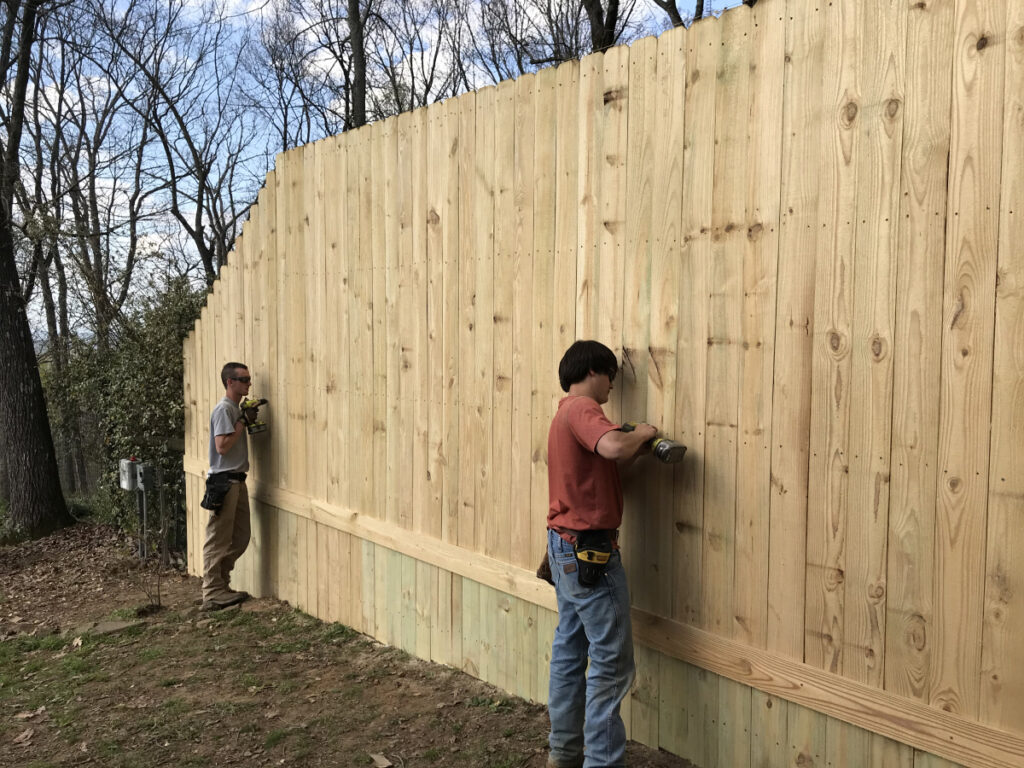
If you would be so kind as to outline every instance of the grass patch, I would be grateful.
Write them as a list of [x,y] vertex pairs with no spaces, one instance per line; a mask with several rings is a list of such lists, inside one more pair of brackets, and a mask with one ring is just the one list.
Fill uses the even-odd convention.
[[288,737],[289,733],[288,729],[275,729],[267,734],[264,740],[264,748],[270,750],[282,742]]

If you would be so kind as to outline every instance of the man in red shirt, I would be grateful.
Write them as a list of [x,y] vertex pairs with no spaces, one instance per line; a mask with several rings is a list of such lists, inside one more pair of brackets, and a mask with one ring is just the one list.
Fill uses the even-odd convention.
[[[619,467],[632,463],[658,431],[651,425],[642,423],[629,433],[607,419],[600,405],[607,402],[619,364],[613,352],[597,341],[576,341],[566,352],[559,365],[560,386],[568,395],[561,400],[549,432],[548,451],[549,496],[548,553],[557,596],[559,621],[554,637],[550,668],[549,711],[551,722],[549,768],[611,768],[625,765],[625,728],[620,715],[620,703],[627,694],[635,677],[628,587],[615,540],[624,510]],[[592,565],[585,554],[577,558],[575,544],[599,551],[598,562],[607,556],[607,564]]]

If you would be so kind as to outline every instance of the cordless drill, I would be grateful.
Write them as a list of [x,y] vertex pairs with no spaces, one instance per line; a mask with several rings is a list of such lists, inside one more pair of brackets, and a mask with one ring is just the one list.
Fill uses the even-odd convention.
[[[685,445],[668,438],[660,438],[656,437],[648,441],[644,444],[650,449],[652,454],[663,463],[670,464],[678,463],[683,460],[686,450]],[[626,422],[619,429],[624,432],[631,432],[635,430],[638,422]]]
[[245,398],[238,404],[242,412],[248,434],[252,435],[266,431],[267,427],[266,423],[258,419],[258,409],[262,406],[267,404],[268,400],[264,398],[259,399],[249,398]]

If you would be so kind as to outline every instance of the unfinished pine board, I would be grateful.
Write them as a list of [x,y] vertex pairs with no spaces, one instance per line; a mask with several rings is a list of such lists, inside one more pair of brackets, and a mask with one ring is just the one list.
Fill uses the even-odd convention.
[[394,426],[389,428],[389,437],[396,447],[393,460],[389,449],[389,475],[396,475],[397,521],[403,528],[415,529],[414,519],[417,509],[413,495],[415,488],[414,474],[416,467],[414,459],[416,441],[415,404],[418,374],[416,367],[420,342],[416,334],[416,315],[419,305],[416,299],[414,265],[414,242],[415,134],[414,115],[408,112],[398,116],[396,165],[394,175],[397,205],[398,245],[396,269],[397,302],[394,309],[397,320],[395,337],[388,340],[394,346],[397,365],[397,406]]
[[347,173],[345,186],[346,194],[356,207],[344,233],[350,268],[350,317],[348,347],[349,378],[351,385],[349,404],[351,426],[354,446],[350,453],[349,478],[351,493],[350,505],[368,514],[374,514],[374,491],[375,447],[377,443],[374,404],[375,369],[374,282],[373,241],[373,195],[370,180],[372,172],[372,146],[367,128],[346,134]]
[[361,541],[362,556],[362,566],[360,570],[361,578],[361,594],[362,618],[361,631],[368,634],[374,630],[376,622],[376,568],[375,547],[371,542],[365,540]]
[[306,530],[308,556],[305,564],[306,574],[306,597],[307,611],[315,616],[320,602],[320,589],[326,589],[326,584],[320,581],[319,552],[319,539],[320,529],[319,524],[314,521],[307,521]]
[[914,751],[913,768],[962,768],[959,764],[944,759],[924,752]]
[[418,474],[421,484],[415,495],[420,501],[421,531],[435,538],[442,538],[443,524],[443,489],[445,465],[445,431],[443,405],[446,367],[444,326],[445,320],[444,230],[448,213],[444,207],[447,153],[437,151],[436,147],[443,144],[439,123],[447,119],[447,107],[435,104],[425,111],[419,127],[421,139],[416,146],[424,157],[417,178],[418,221],[422,224],[422,245],[417,238],[415,250],[418,256],[423,284],[423,315],[421,329],[423,344],[419,372],[420,391],[417,397],[417,423],[423,430],[423,465]]
[[373,577],[370,586],[373,596],[372,604],[374,608],[371,627],[373,636],[384,643],[394,645],[397,641],[392,632],[393,618],[400,610],[400,602],[391,602],[389,591],[392,578],[392,551],[373,545]]
[[555,108],[557,116],[557,128],[555,152],[555,226],[553,288],[553,325],[556,362],[555,369],[565,350],[577,339],[575,304],[569,298],[577,295],[576,270],[578,226],[578,158],[579,104],[580,70],[578,60],[560,64],[557,70],[557,91]]
[[471,675],[481,677],[481,623],[482,618],[481,607],[481,585],[467,578],[461,578],[461,587],[460,615],[461,623],[461,652],[459,668]]
[[548,67],[537,74],[535,99],[533,200],[534,208],[533,230],[532,323],[533,353],[531,362],[534,374],[531,396],[531,490],[529,505],[535,529],[528,533],[529,562],[534,567],[546,556],[547,538],[545,533],[549,502],[547,467],[547,434],[561,393],[556,370],[561,353],[555,351],[556,337],[554,331],[554,252],[556,169],[555,156],[556,138],[557,70]]
[[281,425],[286,431],[280,476],[282,487],[300,493],[307,491],[306,478],[307,463],[306,446],[307,345],[305,330],[307,311],[307,302],[305,280],[307,239],[303,221],[306,214],[302,176],[304,168],[303,154],[295,153],[281,158],[284,163],[278,189],[278,262],[281,279],[280,303],[288,309],[278,313],[282,388],[281,397],[286,423]]
[[[400,619],[401,635],[401,648],[411,655],[416,653],[418,630],[418,619],[416,607],[417,586],[417,561],[412,558],[396,555],[400,561],[402,574],[400,595],[401,605]],[[429,658],[429,646],[426,654]]]
[[260,213],[261,235],[263,241],[262,294],[261,312],[264,312],[266,346],[262,353],[262,360],[266,369],[258,372],[260,384],[257,394],[269,400],[264,418],[268,424],[268,430],[263,441],[253,451],[252,455],[259,462],[267,482],[279,476],[283,441],[286,425],[284,402],[280,397],[283,391],[280,365],[279,324],[277,314],[270,309],[279,306],[280,288],[278,269],[277,226],[277,194],[276,171],[270,171],[260,195]]
[[490,86],[476,93],[475,158],[472,190],[474,210],[474,227],[472,231],[473,255],[475,266],[473,297],[476,313],[474,337],[473,361],[469,380],[470,428],[477,433],[476,455],[472,456],[473,470],[461,479],[463,483],[472,478],[474,489],[474,551],[486,552],[495,545],[493,520],[495,507],[502,490],[495,487],[495,463],[493,433],[495,330],[495,208],[498,192],[496,173],[496,137],[498,89]]
[[415,568],[415,593],[414,597],[415,617],[415,641],[412,652],[421,659],[431,659],[432,623],[436,614],[432,609],[432,600],[436,591],[436,567],[415,560],[411,560]]
[[459,331],[458,376],[458,441],[459,451],[457,532],[451,539],[463,548],[474,549],[476,540],[475,489],[481,442],[485,436],[477,433],[478,415],[474,419],[473,404],[475,391],[474,364],[475,341],[482,318],[477,312],[476,295],[477,266],[474,240],[477,217],[475,201],[478,190],[476,175],[476,93],[466,93],[455,102],[459,107],[459,201],[458,302]]
[[790,704],[787,713],[788,761],[786,765],[791,768],[821,768],[826,765],[826,737],[827,719],[824,715],[802,707]]
[[691,758],[697,765],[708,766],[717,764],[720,735],[718,726],[719,704],[719,676],[686,663],[684,670],[685,676],[681,690],[686,690],[690,694],[687,701],[688,728],[682,749],[682,754]]
[[751,768],[773,768],[786,765],[788,752],[788,703],[783,699],[774,697],[754,689],[751,693],[751,719],[750,762]]
[[707,384],[707,318],[708,272],[710,264],[710,224],[714,165],[715,98],[716,78],[712,76],[717,49],[706,41],[710,31],[708,25],[697,25],[685,38],[685,98],[683,132],[683,171],[682,216],[680,228],[679,300],[675,380],[674,437],[688,447],[687,459],[674,469],[674,521],[671,536],[673,558],[671,615],[679,620],[699,625],[701,621],[701,582],[704,512],[703,507],[704,485],[705,392]]
[[[603,56],[602,123],[600,173],[597,189],[599,198],[598,243],[596,253],[598,264],[595,274],[596,337],[612,349],[618,360],[622,361],[623,287],[627,257],[625,246],[629,98],[629,49],[623,45],[605,51]],[[606,409],[609,418],[617,423],[621,420],[621,388],[612,389]]]
[[769,531],[769,574],[767,608],[767,647],[801,661],[804,655],[803,627],[809,446],[814,282],[814,255],[818,246],[816,214],[824,120],[818,105],[823,93],[821,74],[826,54],[824,15],[802,13],[803,2],[792,0],[779,15],[785,14],[786,60],[783,93],[783,141],[781,170],[779,250],[771,436],[771,497]]
[[780,171],[782,143],[783,78],[785,53],[784,26],[771,23],[772,6],[753,7],[749,20],[743,24],[749,53],[748,116],[747,134],[752,146],[747,165],[748,183],[744,237],[743,294],[741,321],[740,396],[738,414],[736,533],[737,583],[746,585],[736,591],[736,637],[761,649],[767,645],[771,466],[771,426],[778,247]]
[[385,517],[389,522],[406,527],[408,523],[407,493],[411,491],[410,475],[411,441],[407,433],[408,415],[402,389],[405,365],[404,352],[408,329],[403,326],[403,321],[408,319],[408,289],[406,268],[411,249],[411,203],[409,191],[408,112],[386,121],[382,134],[382,161],[383,175],[378,182],[383,186],[384,258],[384,315],[386,365],[385,400],[386,465],[384,478],[385,496]]
[[718,677],[718,751],[716,764],[722,766],[728,765],[737,768],[751,768],[750,755],[750,748],[752,717],[752,689],[742,684]]
[[1003,89],[1006,46],[994,43],[1005,39],[1007,2],[959,2],[956,7],[948,194],[941,383],[931,396],[941,398],[935,554],[935,622],[930,701],[935,706],[973,718],[979,715],[980,673],[985,573],[985,534],[989,476],[989,428],[992,411],[992,376],[1003,116]]
[[589,339],[597,338],[599,308],[596,299],[597,278],[600,204],[599,189],[602,160],[601,156],[604,130],[603,107],[604,53],[592,53],[579,61],[578,106],[578,133],[576,153],[577,179],[577,229],[576,288],[575,301],[577,334],[579,338]]
[[[650,238],[650,312],[647,349],[646,416],[642,418],[670,437],[676,433],[675,403],[680,295],[681,289],[683,164],[684,146],[685,47],[687,36],[684,29],[664,33],[657,42],[656,82],[647,84],[647,93],[654,98],[646,103],[655,110],[651,143],[660,171],[652,179]],[[645,508],[631,520],[631,536],[638,538],[643,568],[634,594],[643,594],[643,603],[659,614],[671,614],[674,585],[661,575],[672,571],[674,516],[674,469],[646,459],[637,470],[637,482],[645,485]]]
[[[625,230],[624,242],[629,264],[624,270],[622,308],[623,312],[620,371],[613,386],[620,391],[620,412],[622,420],[647,422],[647,372],[651,303],[651,250],[650,235],[652,204],[652,187],[658,159],[655,155],[653,140],[656,109],[657,40],[652,37],[633,42],[629,48],[627,118],[629,129],[627,150]],[[632,533],[641,520],[633,517],[648,512],[646,483],[624,483],[624,515],[620,533],[623,561],[633,588],[632,596],[642,604],[645,598],[644,587],[657,577],[643,558],[643,540]]]
[[[507,562],[511,559],[513,503],[520,495],[511,487],[513,399],[514,334],[515,226],[515,81],[508,80],[498,85],[495,95],[494,155],[493,252],[493,299],[491,353],[492,357],[491,452],[489,503],[486,512],[484,552]],[[515,504],[515,513],[519,513],[519,505]]]
[[545,704],[549,698],[550,665],[553,640],[558,621],[557,612],[538,606],[537,621],[537,654],[536,681],[537,701]]
[[749,82],[748,52],[742,42],[749,25],[749,13],[728,13],[721,24],[708,25],[710,36],[700,38],[699,46],[707,43],[716,50],[714,181],[711,192],[710,249],[707,340],[706,392],[716,394],[707,398],[704,477],[704,538],[702,556],[702,617],[705,628],[728,637],[746,633],[736,609],[738,592],[751,586],[740,579],[746,565],[736,560],[737,523],[736,502],[740,360],[741,356],[743,269],[746,236],[744,187],[746,183],[746,121],[731,119],[738,112],[746,112]]
[[[410,406],[411,444],[411,486],[409,500],[411,525],[417,532],[440,527],[431,491],[429,434],[430,428],[431,382],[429,323],[429,269],[427,257],[427,226],[428,222],[427,185],[427,109],[418,109],[411,114],[410,138],[411,158],[411,260],[409,268],[410,302],[408,309],[411,315],[410,332],[412,349],[407,353],[411,367],[407,381]],[[432,522],[436,517],[438,521],[436,525]]]
[[456,661],[451,654],[451,646],[453,630],[452,607],[452,573],[440,568],[434,568],[434,584],[432,590],[432,599],[431,650],[430,661],[451,666],[456,666]]
[[939,399],[930,395],[939,379],[942,324],[943,258],[945,243],[947,160],[950,140],[948,117],[950,108],[953,2],[930,5],[908,14],[906,94],[901,167],[900,220],[897,277],[893,401],[892,455],[886,608],[885,690],[919,700],[928,700],[933,612],[932,603]]
[[322,169],[325,261],[324,266],[324,318],[321,325],[324,411],[321,423],[323,431],[321,439],[326,442],[326,500],[332,503],[351,504],[350,451],[358,442],[352,439],[353,432],[349,365],[354,352],[350,339],[350,294],[354,281],[352,266],[356,260],[345,234],[351,228],[358,234],[358,223],[353,221],[358,197],[347,195],[347,154],[340,137],[321,142],[320,154]]
[[845,585],[844,581],[846,530],[849,496],[849,438],[851,398],[853,285],[855,280],[856,179],[861,137],[859,47],[858,7],[848,3],[824,9],[830,55],[825,59],[823,96],[827,117],[823,133],[825,143],[821,162],[817,222],[820,232],[816,269],[812,374],[809,486],[808,494],[805,661],[833,672],[841,672]]
[[857,120],[867,127],[859,151],[857,174],[858,187],[855,232],[854,306],[852,316],[852,370],[849,385],[858,416],[850,421],[849,454],[849,511],[847,519],[845,574],[846,591],[843,642],[843,675],[881,688],[884,683],[885,607],[889,505],[896,281],[901,159],[904,109],[906,16],[903,10],[893,11],[883,31],[877,29],[877,17],[889,7],[867,3],[861,20],[860,71],[875,74],[864,77]]
[[[533,454],[535,445],[533,431],[534,382],[547,375],[545,368],[534,365],[534,204],[536,131],[535,88],[538,79],[530,74],[517,80],[515,86],[513,178],[512,275],[512,415],[510,451],[510,496],[512,500],[509,562],[520,567],[535,567],[540,558],[537,543],[541,541],[547,505],[536,501],[547,499],[533,489]],[[517,645],[519,659],[533,656],[531,643],[530,654]],[[532,692],[532,676],[528,679],[518,676],[519,685],[528,685]]]
[[459,368],[460,336],[459,292],[461,280],[459,270],[460,240],[460,153],[459,149],[460,123],[459,100],[450,99],[441,106],[442,112],[438,117],[438,142],[431,146],[440,146],[443,163],[439,169],[441,173],[432,175],[441,193],[438,213],[440,217],[443,272],[442,276],[443,346],[442,416],[444,445],[442,457],[443,470],[442,501],[443,512],[441,538],[447,542],[457,541],[460,503],[459,490],[460,452],[459,430],[460,374]]
[[[306,304],[305,331],[307,373],[305,383],[306,410],[301,423],[305,441],[307,492],[317,498],[326,498],[329,479],[327,437],[327,417],[325,357],[332,352],[324,332],[327,321],[325,217],[323,166],[325,140],[304,145],[302,178],[304,235],[305,249],[298,261],[303,263],[304,278],[303,293]],[[334,312],[337,306],[332,306],[330,312]]]
[[369,131],[366,140],[371,161],[363,179],[364,187],[371,193],[371,212],[369,228],[360,230],[369,233],[369,247],[373,276],[371,301],[373,329],[373,440],[372,444],[373,462],[373,512],[379,519],[387,519],[388,465],[388,375],[389,371],[387,275],[388,269],[386,220],[385,213],[388,201],[385,196],[385,147],[388,135],[394,131],[394,118],[377,125],[375,130]]
[[1020,446],[1024,445],[1024,342],[1024,257],[1019,244],[1024,241],[1024,182],[1019,171],[1024,165],[1024,8],[1019,4],[1008,4],[1004,131],[1000,211],[990,476],[989,481],[987,570],[982,658],[981,718],[985,722],[1017,731],[1024,729],[1024,665],[1017,650],[1024,631],[1024,602],[1018,565],[1022,539],[1019,522],[1024,499],[1024,460]]

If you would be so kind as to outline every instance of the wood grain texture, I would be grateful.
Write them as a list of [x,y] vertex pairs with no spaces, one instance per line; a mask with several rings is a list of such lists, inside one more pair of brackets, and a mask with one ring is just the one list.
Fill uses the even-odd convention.
[[1024,375],[1024,254],[1020,245],[1024,240],[1024,180],[1020,171],[1024,164],[1024,8],[1018,3],[1008,3],[1006,28],[1007,34],[1005,97],[1002,148],[1002,182],[996,286],[995,349],[992,406],[991,458],[988,499],[988,532],[985,593],[985,624],[983,630],[981,720],[1019,731],[1024,720],[1024,672],[1020,667],[1017,643],[1024,634],[1024,585],[1017,564],[1022,541],[1021,514],[1024,509]]
[[940,399],[935,561],[935,625],[930,701],[944,710],[976,718],[980,709],[980,678],[988,494],[995,303],[1004,90],[1006,2],[958,2],[955,6],[953,77],[946,239],[941,384],[929,395]]

